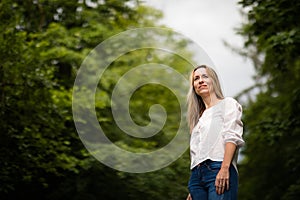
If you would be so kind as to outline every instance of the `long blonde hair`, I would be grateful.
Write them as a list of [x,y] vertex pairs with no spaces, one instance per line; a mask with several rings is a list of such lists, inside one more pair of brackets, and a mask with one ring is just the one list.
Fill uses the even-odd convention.
[[200,65],[193,69],[193,70],[190,75],[190,86],[189,91],[187,97],[188,108],[187,113],[187,120],[190,131],[191,132],[194,127],[206,108],[202,98],[200,97],[202,96],[197,95],[194,88],[194,73],[197,69],[201,68],[205,68],[209,77],[211,78],[212,82],[213,89],[218,99],[222,99],[224,98],[219,79],[217,74],[212,68],[205,65]]

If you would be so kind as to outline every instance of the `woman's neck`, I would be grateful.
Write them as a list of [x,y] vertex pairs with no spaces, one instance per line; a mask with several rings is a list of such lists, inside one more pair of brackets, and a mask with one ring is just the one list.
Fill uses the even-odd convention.
[[216,95],[208,95],[204,97],[202,97],[202,98],[206,108],[207,109],[217,104],[217,103],[221,100],[217,98]]

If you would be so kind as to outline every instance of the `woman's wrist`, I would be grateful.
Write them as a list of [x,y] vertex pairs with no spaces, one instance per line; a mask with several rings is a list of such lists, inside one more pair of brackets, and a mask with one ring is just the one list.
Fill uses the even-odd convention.
[[230,165],[231,164],[223,164],[222,162],[221,168],[224,169],[229,169]]

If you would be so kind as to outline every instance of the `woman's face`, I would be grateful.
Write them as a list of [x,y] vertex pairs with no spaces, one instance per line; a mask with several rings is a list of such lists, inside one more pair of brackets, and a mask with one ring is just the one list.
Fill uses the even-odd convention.
[[196,93],[197,94],[202,97],[212,94],[213,90],[212,81],[210,77],[209,77],[207,73],[206,68],[200,68],[195,71],[194,70],[193,79],[193,83],[194,89]]

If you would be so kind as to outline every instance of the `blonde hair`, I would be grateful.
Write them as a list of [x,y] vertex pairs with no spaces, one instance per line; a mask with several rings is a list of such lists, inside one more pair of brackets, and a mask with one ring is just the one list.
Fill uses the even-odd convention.
[[220,83],[217,74],[212,68],[205,65],[200,65],[193,69],[193,70],[190,75],[190,86],[189,91],[187,97],[188,108],[187,113],[187,120],[190,131],[191,132],[194,127],[206,108],[201,96],[197,95],[194,88],[194,73],[197,69],[201,68],[205,68],[209,77],[211,78],[212,82],[213,89],[218,99],[222,99],[224,98]]

